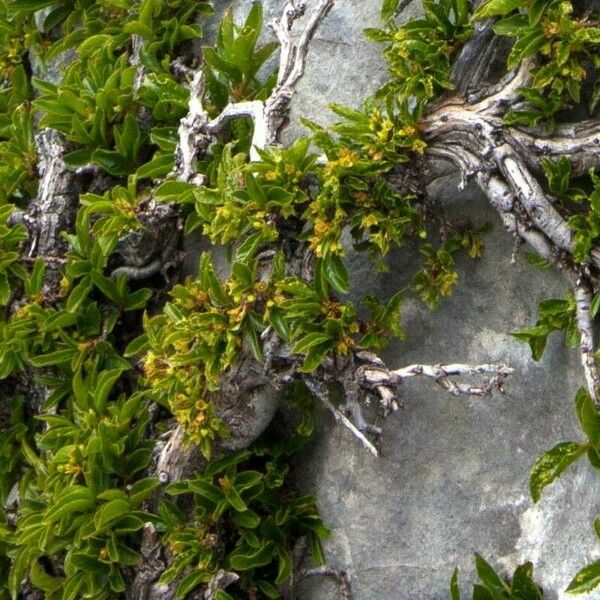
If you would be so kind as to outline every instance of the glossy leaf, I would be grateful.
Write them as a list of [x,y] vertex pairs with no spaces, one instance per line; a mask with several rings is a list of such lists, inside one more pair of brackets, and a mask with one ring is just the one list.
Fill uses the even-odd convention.
[[567,592],[574,594],[587,593],[597,588],[600,584],[600,561],[595,561],[580,570],[574,577],[567,588]]
[[529,487],[534,503],[539,500],[543,489],[554,481],[558,477],[572,464],[576,461],[587,451],[587,445],[573,442],[564,442],[557,445],[551,450],[545,453],[537,459],[531,470]]

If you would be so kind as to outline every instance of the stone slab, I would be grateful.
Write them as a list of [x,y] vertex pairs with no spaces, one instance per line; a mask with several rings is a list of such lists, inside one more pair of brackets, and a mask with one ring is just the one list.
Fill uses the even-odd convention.
[[[320,413],[320,431],[297,471],[301,489],[316,494],[324,520],[334,529],[326,548],[329,560],[350,572],[356,600],[440,600],[448,597],[448,583],[455,565],[460,568],[463,594],[474,579],[473,554],[478,551],[507,576],[524,560],[533,560],[537,581],[543,585],[549,600],[567,600],[563,591],[576,571],[600,553],[592,525],[597,514],[600,477],[583,461],[545,492],[538,505],[533,505],[528,492],[528,470],[539,455],[559,441],[580,439],[573,406],[573,397],[582,380],[576,352],[566,349],[559,333],[551,337],[543,361],[533,363],[528,347],[510,336],[510,332],[533,322],[538,301],[545,297],[563,297],[565,289],[555,272],[535,270],[520,258],[516,265],[511,264],[513,243],[479,193],[471,188],[459,194],[456,178],[439,179],[431,191],[457,217],[469,216],[476,222],[492,221],[494,229],[487,237],[483,258],[458,260],[459,283],[454,294],[432,313],[417,300],[408,302],[403,310],[407,341],[394,343],[383,354],[391,367],[415,363],[507,361],[516,369],[504,396],[497,394],[492,398],[453,398],[430,381],[411,380],[405,385],[404,408],[384,421],[382,456],[377,459],[367,453],[324,413]],[[351,270],[360,289],[386,298],[407,283],[408,265],[418,258],[409,251],[396,255],[391,272],[378,275],[369,264],[357,257]],[[336,597],[332,584],[312,581],[299,598],[321,600]]]
[[[407,341],[393,344],[384,354],[389,364],[397,367],[415,362],[480,362],[506,360],[517,370],[504,395],[488,399],[450,397],[430,381],[412,381],[405,386],[405,407],[384,422],[382,457],[374,459],[324,413],[320,413],[319,430],[313,444],[297,466],[297,480],[303,491],[316,493],[324,520],[333,531],[325,546],[329,562],[350,571],[355,600],[447,600],[448,584],[455,565],[460,568],[463,594],[474,577],[473,552],[479,552],[507,576],[519,562],[533,560],[537,580],[545,587],[547,600],[567,600],[563,591],[576,570],[600,554],[592,526],[598,507],[600,479],[584,461],[574,467],[534,505],[528,496],[528,472],[535,459],[558,441],[580,439],[572,399],[582,379],[576,352],[567,350],[558,335],[552,336],[542,362],[532,362],[528,348],[511,337],[509,332],[534,322],[539,299],[564,296],[565,288],[556,272],[537,270],[526,264],[521,254],[516,266],[510,263],[514,244],[483,197],[472,188],[460,193],[456,178],[443,178],[430,189],[452,216],[493,223],[482,260],[458,260],[460,282],[454,295],[432,313],[415,299],[403,306]],[[379,0],[339,0],[313,42],[306,70],[294,100],[288,140],[304,132],[297,119],[302,116],[324,124],[336,119],[326,106],[331,102],[357,106],[387,78],[378,47],[362,37],[362,28],[379,25]],[[351,257],[353,280],[360,292],[387,297],[408,283],[418,255],[408,249],[394,254],[389,274],[378,273],[362,257]],[[303,586],[297,600],[327,600],[340,597],[330,581],[311,579]],[[264,0],[266,19],[279,15],[281,0]],[[249,8],[246,0],[216,3],[219,9],[231,3],[238,14]],[[411,3],[402,19],[420,10],[417,2]],[[586,599],[600,598],[600,591]]]

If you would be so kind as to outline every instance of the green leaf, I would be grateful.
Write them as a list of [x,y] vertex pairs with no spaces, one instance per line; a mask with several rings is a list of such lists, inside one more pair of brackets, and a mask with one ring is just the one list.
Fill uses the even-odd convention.
[[[267,598],[275,600],[279,599],[281,597],[278,589],[267,581],[260,580],[255,582],[257,587]],[[216,600],[234,600],[231,596],[227,595],[221,599],[217,596]]]
[[136,532],[143,528],[148,519],[145,515],[143,519],[132,512],[131,514],[126,516],[121,519],[114,525],[113,530],[114,534],[120,536]]
[[173,200],[181,202],[182,197],[188,198],[193,198],[193,191],[196,187],[187,182],[171,180],[168,180],[157,187],[154,193],[154,197],[166,200]]
[[401,0],[383,0],[381,11],[381,19],[386,21],[394,16]]
[[380,29],[374,28],[364,28],[363,31],[364,36],[371,41],[381,43],[390,42],[391,38],[390,34],[386,31]]
[[482,19],[497,16],[503,16],[516,9],[522,6],[524,0],[489,0],[483,3],[473,14],[473,19]]
[[300,340],[297,343],[293,349],[293,353],[302,353],[307,351],[311,348],[319,345],[325,342],[331,342],[331,337],[325,333],[317,332],[308,334]]
[[322,362],[331,349],[331,343],[328,343],[313,347],[307,354],[299,371],[305,373],[312,373]]
[[153,296],[153,291],[148,288],[143,288],[130,293],[127,295],[124,301],[124,311],[127,312],[144,308],[149,300]]
[[118,367],[118,368],[102,372],[99,378],[94,395],[94,406],[97,414],[102,414],[104,411],[108,397],[114,385],[125,369],[122,367]]
[[155,127],[151,129],[150,136],[151,142],[159,146],[160,149],[165,152],[174,153],[176,149],[179,140],[176,127]]
[[261,482],[264,477],[264,473],[257,471],[243,471],[235,476],[234,481],[235,488],[242,491],[255,486]]
[[33,10],[37,11],[52,5],[56,3],[56,0],[13,0],[8,3],[8,7],[13,10]]
[[33,585],[38,588],[49,594],[61,588],[64,584],[64,580],[60,578],[54,577],[47,573],[37,560],[32,563],[30,574],[30,580]]
[[327,279],[334,289],[340,293],[344,294],[348,293],[349,283],[349,277],[348,272],[341,258],[336,255],[334,255],[324,259],[324,271]]
[[44,328],[46,332],[50,332],[69,327],[75,324],[77,319],[76,315],[66,312],[62,311],[55,314],[45,321]]
[[269,321],[272,326],[279,337],[285,342],[289,342],[291,333],[288,325],[283,316],[282,312],[279,308],[275,307],[270,311],[269,317]]
[[131,512],[131,504],[129,501],[122,499],[115,499],[101,506],[96,512],[94,516],[94,524],[97,530],[100,530],[110,523],[126,515]]
[[507,63],[509,69],[513,68],[518,65],[520,61],[536,52],[546,43],[546,39],[545,35],[537,32],[537,30],[535,30],[524,36],[517,41],[513,47]]
[[54,28],[62,23],[69,15],[72,11],[71,6],[60,6],[50,11],[44,20],[43,28],[45,32],[49,32]]
[[193,547],[176,555],[171,565],[161,575],[159,579],[159,583],[168,585],[174,581],[182,572],[185,568],[197,559],[197,552]]
[[[202,479],[188,481],[188,489],[212,502],[216,504],[223,499],[223,493],[221,489],[215,485]],[[169,491],[170,486],[166,489]]]
[[29,363],[33,366],[38,368],[42,367],[60,365],[71,361],[77,351],[73,348],[68,348],[70,349],[59,350],[43,355],[33,356],[29,358]]
[[458,575],[459,573],[458,568],[455,568],[450,583],[450,600],[460,600],[460,593],[458,583]]
[[200,570],[195,570],[188,574],[179,584],[176,591],[176,598],[179,599],[184,598],[195,588],[202,583],[206,581],[207,576],[205,572]]
[[518,14],[509,17],[503,18],[494,25],[493,30],[497,35],[512,36],[517,36],[523,31],[529,28],[529,24],[527,16],[522,14]]
[[73,576],[69,578],[64,587],[63,591],[62,600],[75,600],[79,595],[79,590],[83,587],[85,580],[85,573],[81,571],[77,571]]
[[177,526],[186,521],[186,517],[182,511],[173,503],[166,500],[160,500],[158,514],[169,527]]
[[263,233],[259,231],[248,236],[239,246],[236,251],[236,259],[239,261],[244,261],[253,256],[258,249],[264,242],[264,237]]
[[116,304],[120,305],[123,299],[115,282],[104,276],[96,270],[92,270],[91,277],[94,284],[107,298]]
[[537,25],[541,19],[544,13],[548,8],[552,2],[552,0],[534,0],[529,7],[528,12],[528,18],[530,26]]
[[260,517],[254,512],[250,510],[243,511],[235,511],[232,516],[232,521],[241,527],[248,529],[252,529],[258,527],[261,521]]
[[133,451],[128,457],[126,463],[126,470],[130,475],[135,473],[146,467],[149,463],[151,459],[152,451],[150,448],[146,447],[147,448],[139,448]]
[[61,495],[59,500],[47,511],[42,523],[49,524],[75,512],[81,512],[89,510],[95,506],[95,502],[87,488],[80,486],[71,486],[71,488]]
[[31,273],[25,285],[25,289],[28,296],[34,296],[40,292],[42,288],[45,271],[45,263],[43,258],[38,257],[35,262]]
[[118,558],[118,562],[122,564],[122,565],[131,566],[135,565],[139,563],[141,559],[141,555],[137,552],[126,546],[122,544],[116,544],[116,550]]
[[126,158],[129,164],[135,163],[138,153],[141,141],[141,132],[136,118],[132,114],[127,114],[121,128],[115,127],[114,132],[117,148],[120,154]]
[[600,440],[600,416],[589,394],[584,388],[580,388],[576,395],[575,401],[577,414],[582,428],[584,432],[587,436],[589,441],[593,446],[598,447]]
[[241,550],[234,554],[230,555],[229,560],[231,567],[235,570],[244,571],[266,565],[272,562],[273,558],[273,542],[268,542],[255,552],[244,554]]
[[92,161],[111,175],[119,176],[123,176],[131,173],[132,169],[130,161],[124,156],[118,152],[104,149],[105,148],[98,148],[93,152]]
[[81,372],[81,368],[78,368],[74,374],[72,381],[72,387],[75,399],[76,405],[82,410],[88,410],[89,406],[87,400],[87,396],[89,388],[88,382],[83,379]]
[[548,335],[553,330],[545,325],[537,325],[534,327],[527,327],[511,333],[511,335],[520,340],[528,343],[531,350],[533,361],[539,361],[543,354],[546,344]]
[[587,593],[594,589],[600,585],[600,560],[592,563],[586,566],[578,572],[570,583],[566,590],[569,593],[574,594]]
[[557,445],[552,449],[539,457],[533,466],[531,472],[529,485],[532,498],[536,503],[540,498],[542,490],[559,476],[572,464],[586,452],[588,445],[572,442],[564,442]]
[[286,582],[289,578],[292,572],[293,566],[291,556],[288,550],[280,549],[278,551],[279,556],[278,565],[278,571],[277,576],[275,580],[275,584],[279,585]]
[[473,593],[472,600],[497,600],[490,591],[489,591],[484,587],[479,584],[475,584],[473,587]]
[[120,593],[124,592],[126,589],[126,585],[122,575],[118,567],[113,565],[109,574],[108,579],[110,587],[113,592]]
[[477,573],[481,581],[492,595],[494,598],[498,597],[499,600],[503,600],[504,596],[504,593],[510,591],[507,584],[503,581],[489,564],[485,560],[482,556],[476,553],[475,556],[476,567]]
[[74,168],[86,165],[90,163],[92,159],[93,151],[88,148],[82,148],[65,154],[63,159],[67,166]]
[[587,456],[590,463],[595,469],[600,470],[600,455],[597,450],[593,447],[589,447],[587,450]]
[[315,289],[320,299],[327,299],[329,296],[329,284],[327,278],[325,274],[324,264],[325,260],[318,258],[315,263],[314,274],[314,283]]
[[165,154],[156,153],[152,159],[152,160],[138,168],[136,172],[136,177],[140,179],[146,178],[150,178],[152,179],[164,177],[170,173],[174,165],[173,153]]
[[144,333],[137,337],[129,343],[125,349],[123,356],[127,358],[137,355],[149,349],[149,344],[148,335]]
[[207,477],[212,477],[227,470],[231,467],[249,459],[252,454],[246,450],[239,450],[227,454],[222,457],[211,462],[204,471],[204,475]]
[[247,510],[247,506],[240,496],[235,488],[231,487],[230,489],[225,490],[225,497],[230,505],[238,512],[243,512]]
[[235,84],[239,84],[242,80],[242,72],[236,65],[226,60],[211,48],[204,48],[203,57],[209,67],[223,74]]
[[600,293],[597,293],[594,297],[591,304],[590,310],[593,317],[596,317],[597,314],[600,309]]
[[533,580],[533,566],[531,562],[526,562],[525,564],[518,566],[513,575],[512,584],[512,593],[516,600],[543,600],[542,592],[540,590]]
[[264,360],[264,356],[261,343],[257,332],[252,323],[249,319],[244,320],[243,330],[245,331],[246,335],[245,339],[248,343],[250,347],[254,357],[257,362],[262,363]]
[[310,548],[310,552],[313,563],[317,566],[322,566],[326,564],[326,561],[320,538],[317,534],[311,533],[308,537],[309,544]]
[[131,487],[130,494],[130,498],[131,504],[135,507],[139,506],[139,504],[154,492],[160,485],[160,481],[155,477],[148,477],[138,481]]
[[10,285],[8,279],[4,273],[0,273],[0,306],[5,306],[8,302],[10,298]]
[[79,307],[89,294],[92,288],[91,278],[88,276],[82,278],[78,285],[72,290],[67,300],[66,307],[69,312],[76,312]]

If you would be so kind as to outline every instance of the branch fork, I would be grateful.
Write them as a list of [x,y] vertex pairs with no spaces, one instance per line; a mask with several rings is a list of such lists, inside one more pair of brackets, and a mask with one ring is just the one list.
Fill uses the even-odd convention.
[[196,173],[195,162],[198,155],[206,152],[210,143],[232,119],[251,118],[254,123],[254,130],[250,154],[250,161],[258,161],[260,157],[257,151],[271,145],[279,145],[281,132],[287,120],[290,104],[298,82],[304,74],[306,59],[310,44],[320,24],[335,4],[335,0],[320,0],[296,43],[292,37],[291,33],[294,22],[306,13],[306,3],[295,0],[286,0],[281,18],[271,21],[269,25],[279,41],[281,49],[277,82],[269,98],[265,101],[250,101],[231,103],[215,118],[210,120],[201,102],[204,92],[204,78],[201,65],[195,73],[190,86],[190,97],[188,115],[181,120],[179,131],[179,141],[176,153],[176,165],[173,174],[181,180],[189,181],[201,186],[204,180]]
[[[590,268],[600,269],[600,251],[591,251],[586,265],[579,266],[574,259],[574,236],[565,216],[555,207],[554,200],[545,191],[536,174],[541,173],[543,159],[566,156],[571,160],[573,174],[579,175],[594,167],[600,166],[600,125],[596,122],[558,126],[552,135],[503,125],[502,116],[509,110],[520,106],[519,89],[530,82],[533,63],[527,60],[490,90],[467,96],[467,100],[455,97],[442,103],[424,119],[423,132],[428,145],[427,154],[431,157],[452,161],[459,170],[464,180],[473,177],[499,214],[506,229],[515,236],[529,243],[541,257],[552,262],[567,278],[576,299],[576,319],[581,339],[580,354],[588,391],[600,409],[600,381],[594,354],[595,347],[590,306],[596,281],[590,276]],[[451,393],[460,394],[461,385],[455,386],[445,375],[435,379]],[[502,383],[491,378],[481,389],[482,393]]]

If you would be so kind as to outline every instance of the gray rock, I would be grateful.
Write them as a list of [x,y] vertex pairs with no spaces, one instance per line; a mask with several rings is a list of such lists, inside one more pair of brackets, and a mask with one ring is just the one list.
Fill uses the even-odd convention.
[[[386,65],[381,59],[380,47],[363,36],[363,28],[380,26],[380,2],[376,0],[339,0],[315,35],[307,60],[305,73],[293,101],[289,126],[283,138],[288,141],[310,132],[298,120],[303,117],[324,125],[334,122],[339,118],[328,108],[329,104],[334,103],[357,107],[387,79]],[[224,13],[226,7],[231,6],[237,22],[242,22],[251,4],[246,0],[235,0],[226,3],[216,2],[216,16]],[[279,0],[263,0],[265,24],[281,15],[283,3]],[[300,32],[316,2],[308,0],[306,15],[294,25],[294,32]],[[405,20],[417,14],[420,9],[418,3],[411,3],[398,20]],[[263,43],[276,39],[266,27],[261,39]],[[209,40],[214,33],[209,26],[206,32]]]
[[[415,299],[403,307],[407,341],[392,344],[383,355],[390,366],[401,366],[417,362],[471,362],[508,361],[517,371],[508,384],[506,394],[487,399],[450,397],[430,381],[410,381],[405,385],[404,408],[384,421],[382,456],[374,459],[324,413],[320,415],[321,430],[297,472],[302,491],[316,493],[324,521],[334,530],[325,547],[330,562],[349,571],[356,600],[439,600],[448,598],[448,582],[455,566],[460,567],[463,592],[474,578],[473,552],[479,552],[507,577],[521,561],[533,560],[536,577],[551,600],[567,599],[563,591],[576,571],[600,553],[592,527],[600,486],[600,478],[582,461],[544,494],[537,506],[532,503],[528,490],[528,470],[539,455],[559,441],[580,439],[572,399],[582,380],[576,351],[567,351],[558,334],[550,339],[543,361],[533,363],[527,346],[512,338],[509,333],[535,320],[537,302],[544,297],[563,297],[565,288],[554,272],[537,270],[520,260],[511,266],[512,242],[482,196],[472,189],[459,193],[456,178],[439,179],[431,191],[459,218],[470,217],[478,224],[491,220],[495,228],[487,237],[483,258],[458,260],[460,282],[453,296],[432,312]],[[405,285],[415,254],[399,253],[389,274],[376,274],[369,264],[354,256],[352,273],[359,288],[386,297]],[[314,600],[335,599],[335,588],[330,582],[307,581],[299,598]]]
[[[444,204],[452,216],[493,223],[482,260],[458,260],[460,282],[454,295],[432,313],[417,300],[406,301],[403,312],[408,341],[391,345],[383,357],[391,367],[418,362],[469,362],[508,361],[516,370],[505,395],[487,399],[450,397],[430,381],[410,381],[405,387],[404,408],[384,422],[382,457],[374,459],[325,413],[320,413],[318,434],[295,471],[302,491],[316,493],[322,516],[333,532],[325,547],[329,563],[349,571],[356,600],[440,600],[448,598],[448,583],[455,565],[461,569],[461,585],[465,595],[474,577],[473,553],[478,551],[507,577],[521,561],[533,560],[537,580],[542,584],[549,600],[567,599],[563,591],[576,570],[600,554],[592,527],[600,486],[600,479],[584,461],[574,467],[533,506],[528,490],[528,470],[539,455],[561,440],[580,439],[572,399],[582,380],[576,352],[567,350],[558,334],[550,339],[543,361],[533,363],[528,349],[509,333],[535,321],[537,302],[546,297],[563,297],[566,289],[556,272],[537,270],[525,263],[522,253],[516,265],[510,264],[514,244],[483,197],[474,189],[459,192],[456,179],[444,178],[434,183],[430,192]],[[362,38],[362,28],[379,25],[379,0],[340,0],[316,35],[294,102],[288,140],[304,132],[299,116],[324,124],[336,119],[326,107],[330,101],[357,106],[386,79],[386,69],[377,46]],[[349,256],[356,290],[388,297],[410,281],[418,255],[405,249],[394,254],[390,273],[379,273],[361,257]],[[311,579],[303,584],[298,599],[319,600],[339,598],[339,592],[330,581]],[[280,0],[264,0],[266,19],[279,15]],[[248,10],[246,0],[235,0],[234,9]],[[419,9],[413,3],[402,18]],[[600,592],[586,597],[600,598]]]

